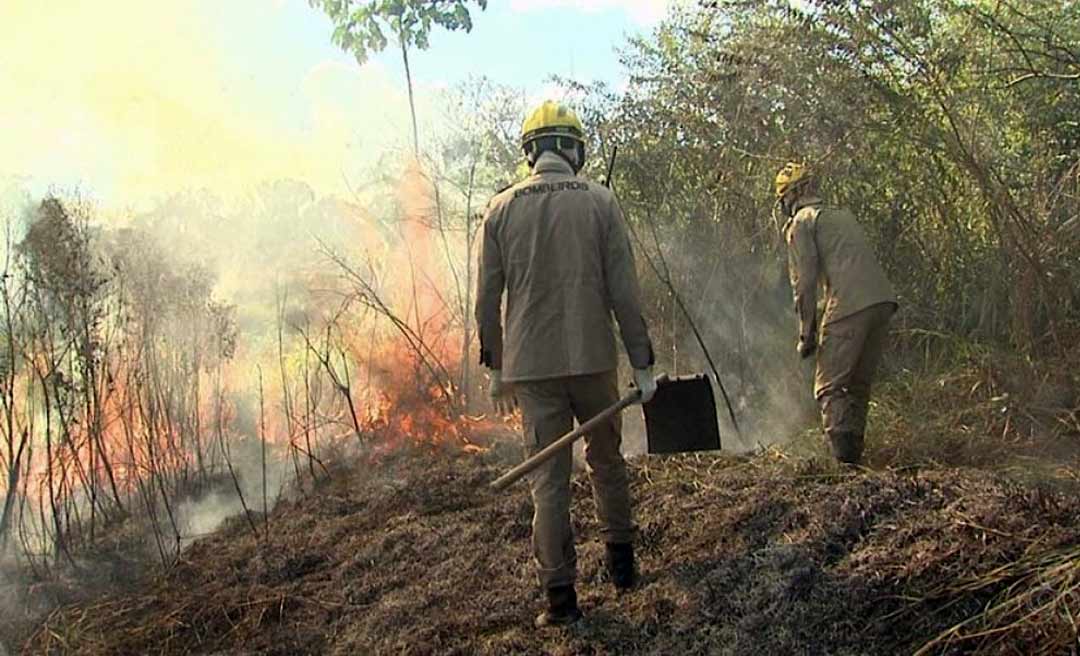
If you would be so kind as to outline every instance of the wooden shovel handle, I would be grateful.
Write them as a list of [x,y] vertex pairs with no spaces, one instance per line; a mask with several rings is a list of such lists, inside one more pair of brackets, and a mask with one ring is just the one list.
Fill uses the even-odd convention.
[[637,402],[640,398],[641,394],[640,390],[634,389],[616,403],[609,407],[527,459],[491,483],[490,487],[498,491],[502,491],[521,478],[554,456],[562,449],[568,447],[579,438],[627,407]]

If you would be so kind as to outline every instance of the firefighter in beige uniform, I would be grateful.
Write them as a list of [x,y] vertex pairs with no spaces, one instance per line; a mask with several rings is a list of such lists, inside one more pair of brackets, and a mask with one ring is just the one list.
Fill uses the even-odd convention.
[[[505,413],[514,402],[521,406],[527,452],[531,455],[572,429],[575,419],[582,424],[618,400],[617,357],[612,321],[613,313],[645,402],[655,393],[652,345],[641,313],[639,284],[626,228],[618,204],[609,189],[576,176],[585,160],[584,133],[579,119],[563,105],[548,100],[531,114],[522,127],[522,145],[532,169],[532,176],[495,196],[488,206],[483,229],[476,307],[482,363],[491,370],[490,394],[497,410]],[[534,506],[532,542],[539,580],[547,595],[547,607],[536,619],[537,626],[568,624],[582,617],[575,596],[576,556],[570,518],[572,451],[566,449],[532,473],[529,484]],[[625,461],[620,451],[622,426],[617,416],[585,437],[585,459],[607,552],[607,566],[616,588],[625,589],[634,585],[633,525]],[[502,294],[506,289],[505,336],[502,327]]]
[[[778,203],[787,220],[783,230],[789,253],[789,268],[799,326],[798,354],[805,359],[817,351],[814,393],[821,411],[823,426],[834,456],[840,463],[859,464],[863,453],[865,428],[872,381],[886,342],[889,321],[898,306],[896,296],[863,231],[850,211],[825,205],[816,195],[815,182],[805,166],[789,162],[776,176],[775,189]],[[824,284],[825,303],[818,338],[817,295],[819,281]]]

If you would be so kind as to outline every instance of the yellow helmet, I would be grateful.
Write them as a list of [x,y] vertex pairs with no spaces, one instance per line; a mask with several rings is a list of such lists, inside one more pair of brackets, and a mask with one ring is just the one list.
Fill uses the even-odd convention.
[[776,174],[775,181],[775,192],[778,199],[784,196],[785,193],[797,185],[804,182],[810,178],[810,172],[808,167],[802,164],[793,162],[789,162]]
[[583,125],[574,112],[568,107],[556,101],[546,100],[527,117],[522,126],[521,144],[524,148],[529,142],[545,136],[568,137],[582,143],[585,141]]

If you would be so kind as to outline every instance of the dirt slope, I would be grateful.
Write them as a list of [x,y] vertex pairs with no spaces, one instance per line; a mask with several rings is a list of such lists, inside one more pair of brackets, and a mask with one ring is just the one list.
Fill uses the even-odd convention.
[[[24,653],[133,654],[881,654],[911,653],[946,629],[975,614],[1010,583],[1008,579],[960,594],[946,584],[984,580],[998,567],[1034,550],[1049,551],[1080,543],[1080,503],[1075,496],[1020,485],[980,472],[952,470],[841,473],[775,456],[746,461],[724,456],[637,459],[632,469],[640,530],[639,557],[644,582],[635,592],[618,597],[604,579],[592,501],[583,474],[575,477],[575,519],[579,545],[579,595],[588,620],[570,630],[537,632],[530,624],[542,598],[534,585],[528,545],[531,509],[524,483],[500,496],[485,489],[506,463],[494,456],[428,450],[404,452],[379,463],[338,472],[315,493],[280,505],[272,515],[270,542],[257,541],[242,518],[188,550],[176,568],[133,593],[58,611],[25,647]],[[1060,645],[1067,621],[1008,633],[1005,645],[969,640],[930,653],[962,653],[980,646],[991,652],[1036,653]]]

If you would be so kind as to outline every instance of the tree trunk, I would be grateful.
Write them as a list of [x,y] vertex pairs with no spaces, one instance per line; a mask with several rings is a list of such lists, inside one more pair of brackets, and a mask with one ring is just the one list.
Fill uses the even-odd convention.
[[0,511],[0,556],[4,553],[7,546],[13,511],[18,492],[19,478],[20,471],[16,463],[12,463],[13,465],[9,470],[7,483],[8,487],[6,492],[2,511]]
[[472,200],[475,177],[476,163],[474,159],[470,168],[466,205],[465,221],[466,251],[463,326],[462,369],[461,386],[465,411],[471,412],[471,378],[470,345],[472,338],[471,297],[474,236],[475,232],[472,214]]
[[407,45],[403,33],[399,35],[406,78],[412,126],[414,151],[414,156],[419,160],[419,150],[417,120],[414,99],[414,95],[409,62]]

